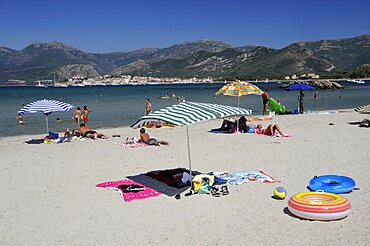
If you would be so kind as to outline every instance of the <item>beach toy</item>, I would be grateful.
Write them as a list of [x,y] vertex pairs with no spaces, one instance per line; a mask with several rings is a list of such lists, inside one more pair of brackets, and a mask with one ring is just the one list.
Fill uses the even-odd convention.
[[275,198],[283,200],[281,199],[285,199],[287,193],[285,189],[286,188],[280,187],[278,187],[274,189],[273,193]]
[[345,176],[329,175],[325,175],[321,176],[316,176],[312,179],[310,180],[309,185],[309,189],[312,191],[322,190],[323,191],[332,193],[337,194],[347,193],[352,191],[355,187],[355,181],[351,178]]
[[298,217],[311,220],[317,220],[328,221],[341,219],[346,217],[351,211],[351,205],[349,201],[345,198],[339,195],[330,193],[320,192],[303,192],[292,196],[288,202],[288,208],[291,213]]
[[287,112],[286,111],[286,110],[285,106],[279,104],[275,99],[271,98],[269,98],[268,101],[268,105],[271,110],[278,114],[283,113]]

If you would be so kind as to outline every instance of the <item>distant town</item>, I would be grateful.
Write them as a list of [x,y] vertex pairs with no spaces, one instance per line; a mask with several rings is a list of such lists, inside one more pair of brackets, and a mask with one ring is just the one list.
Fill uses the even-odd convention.
[[[11,79],[6,83],[9,85],[31,85],[39,87],[46,87],[50,86],[57,87],[64,87],[73,86],[77,87],[92,86],[104,86],[111,85],[109,86],[122,85],[145,85],[149,84],[153,85],[158,84],[173,84],[180,83],[178,84],[193,83],[206,83],[221,82],[225,80],[212,78],[211,77],[205,78],[198,78],[194,77],[190,78],[177,78],[167,77],[163,78],[153,77],[139,76],[123,75],[119,76],[115,75],[103,75],[105,76],[94,77],[88,78],[80,76],[75,76],[71,78],[61,81],[57,80],[37,80],[31,84],[24,80]],[[306,73],[308,74],[286,76],[284,80],[291,81],[289,80],[308,79],[318,79],[321,77],[314,73]],[[255,80],[255,82],[265,82],[276,81],[276,79],[270,80],[267,78],[262,80]]]

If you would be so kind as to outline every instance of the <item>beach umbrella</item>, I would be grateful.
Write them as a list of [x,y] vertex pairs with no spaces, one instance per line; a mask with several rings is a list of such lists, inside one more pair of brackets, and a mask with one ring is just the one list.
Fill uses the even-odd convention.
[[[240,102],[240,97],[246,95],[261,95],[263,92],[260,88],[252,84],[247,82],[237,81],[233,81],[225,85],[214,94],[219,95],[223,95],[237,97],[238,101],[237,105],[239,108]],[[237,132],[239,127],[239,125],[238,127],[239,121],[237,121]]]
[[236,82],[231,82],[225,85],[214,94],[218,95],[222,95],[238,97],[238,108],[239,106],[239,98],[244,95],[248,95],[252,94],[257,95],[261,95],[263,92],[260,88],[252,84],[247,82],[235,81]]
[[360,106],[353,110],[361,114],[369,114],[370,112],[370,105],[364,105]]
[[130,127],[135,128],[139,128],[149,124],[154,121],[159,121],[159,122],[172,124],[178,126],[186,126],[187,145],[188,153],[189,168],[191,174],[191,162],[190,145],[188,125],[213,119],[234,116],[247,115],[251,115],[252,111],[247,109],[222,105],[204,103],[188,102],[184,102],[171,106],[167,107],[151,113],[142,117],[135,123]]
[[366,105],[368,106],[362,106],[361,109],[360,108],[357,112],[361,114],[368,114],[368,119],[370,116],[370,105]]
[[299,90],[298,91],[302,90],[304,91],[311,90],[315,90],[315,87],[313,87],[307,84],[301,83],[297,83],[299,84],[295,84],[291,85],[287,88],[285,89],[288,91],[295,91]]
[[75,106],[72,105],[67,103],[66,103],[54,100],[49,100],[43,99],[45,100],[39,100],[28,104],[17,112],[22,114],[29,113],[40,113],[38,112],[44,113],[44,114],[46,118],[46,122],[47,134],[49,134],[48,119],[48,115],[52,113],[52,112],[63,111],[68,111]]
[[[289,91],[299,91],[303,90],[304,91],[311,90],[315,90],[315,87],[313,87],[307,84],[303,83],[299,83],[291,85],[284,90]],[[299,103],[300,95],[298,95],[298,113],[299,111],[299,107],[300,109]]]

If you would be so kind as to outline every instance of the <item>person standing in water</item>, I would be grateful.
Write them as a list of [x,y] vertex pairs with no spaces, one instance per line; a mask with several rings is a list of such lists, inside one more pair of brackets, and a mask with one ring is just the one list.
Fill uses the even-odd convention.
[[299,113],[302,114],[304,113],[304,98],[305,96],[302,89],[300,90],[299,99]]
[[146,116],[148,114],[151,113],[152,109],[152,105],[149,99],[146,99],[146,104],[145,111],[144,112]]
[[19,112],[17,119],[18,119],[18,123],[19,125],[23,125],[24,123],[24,118],[22,114],[20,113]]
[[81,111],[80,107],[76,107],[78,108],[75,110],[73,118],[72,118],[75,122],[79,123],[80,122],[81,114],[82,114]]
[[83,109],[84,109],[83,111],[82,118],[85,124],[86,126],[88,122],[88,114],[93,111],[89,109],[88,106],[85,105]]
[[318,91],[315,91],[314,96],[313,94],[313,98],[316,102],[317,101],[318,95]]
[[269,95],[268,92],[268,88],[266,88],[264,92],[261,94],[263,101],[263,115],[267,115],[267,108]]

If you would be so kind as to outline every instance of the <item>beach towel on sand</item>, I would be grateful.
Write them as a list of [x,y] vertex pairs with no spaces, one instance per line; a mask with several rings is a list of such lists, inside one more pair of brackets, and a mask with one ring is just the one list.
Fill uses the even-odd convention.
[[266,174],[262,171],[246,171],[242,172],[232,173],[230,174],[226,173],[218,175],[215,175],[217,179],[225,181],[228,185],[237,185],[242,184],[249,181],[258,181],[262,183],[270,183],[281,182],[274,178],[269,175]]
[[159,195],[163,193],[146,186],[128,179],[124,179],[124,180],[104,182],[96,185],[96,187],[107,188],[115,189],[119,191],[121,194],[125,202],[129,202],[133,200],[141,199],[145,199],[150,197],[154,197]]
[[149,145],[143,142],[134,141],[130,140],[127,140],[123,141],[115,142],[113,143],[124,147],[133,148],[149,146]]
[[275,135],[266,135],[262,134],[265,136],[272,138],[280,137],[284,138],[288,137],[292,137],[292,135],[290,134],[286,134],[282,135],[278,133],[273,134]]

